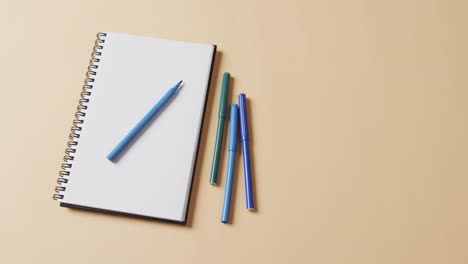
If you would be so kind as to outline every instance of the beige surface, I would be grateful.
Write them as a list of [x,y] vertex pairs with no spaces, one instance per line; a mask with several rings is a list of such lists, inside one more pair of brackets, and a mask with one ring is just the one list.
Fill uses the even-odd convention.
[[[468,263],[468,135],[467,1],[214,1],[189,1],[1,1],[0,6],[0,59],[1,87],[0,172],[1,178],[0,263],[348,263],[364,264],[387,263]],[[174,39],[217,44],[220,52],[209,101],[188,227],[60,208],[51,198],[96,31],[115,31]],[[245,210],[242,174],[238,169],[235,195],[233,225],[220,224],[223,188],[208,185],[214,139],[221,73],[229,70],[234,77],[234,95],[244,90],[251,98],[254,168],[259,212],[252,213]]]

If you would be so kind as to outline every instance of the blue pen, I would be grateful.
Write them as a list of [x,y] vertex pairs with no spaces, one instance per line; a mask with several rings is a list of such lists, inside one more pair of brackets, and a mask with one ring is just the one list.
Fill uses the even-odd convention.
[[228,169],[225,188],[225,192],[223,208],[221,222],[225,223],[229,222],[230,209],[231,205],[231,200],[233,184],[237,145],[238,121],[238,114],[239,112],[238,107],[235,103],[231,105],[230,120],[230,131],[228,151]]
[[183,81],[179,81],[175,86],[168,90],[168,91],[151,109],[138,123],[120,142],[110,153],[107,157],[108,160],[113,161],[118,157],[121,153],[135,138],[143,129],[149,122],[170,100],[176,93],[182,82]]
[[249,140],[249,133],[247,113],[247,105],[246,98],[245,94],[241,93],[238,98],[239,100],[240,122],[241,134],[241,138],[243,154],[244,170],[245,185],[246,199],[246,206],[248,210],[254,210],[254,200],[252,182],[252,176],[250,155]]

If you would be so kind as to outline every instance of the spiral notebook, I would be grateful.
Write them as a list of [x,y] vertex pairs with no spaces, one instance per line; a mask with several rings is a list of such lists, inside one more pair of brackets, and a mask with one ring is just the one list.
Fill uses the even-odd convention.
[[[186,222],[208,92],[216,49],[215,45],[189,43],[116,33],[102,32],[98,33],[70,135],[65,157],[53,198],[59,201],[61,206],[156,219],[165,220],[182,224]],[[160,98],[179,80],[184,80],[184,85],[172,101],[121,156],[117,162],[111,162],[105,157]]]

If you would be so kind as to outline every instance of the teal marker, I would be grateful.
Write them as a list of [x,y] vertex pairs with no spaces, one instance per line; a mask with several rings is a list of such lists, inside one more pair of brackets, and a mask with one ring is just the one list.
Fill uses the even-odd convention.
[[218,179],[218,175],[219,165],[222,148],[224,130],[228,101],[229,88],[230,80],[230,73],[225,72],[223,76],[222,88],[219,107],[218,122],[217,132],[215,144],[213,160],[210,180],[210,184],[217,185]]

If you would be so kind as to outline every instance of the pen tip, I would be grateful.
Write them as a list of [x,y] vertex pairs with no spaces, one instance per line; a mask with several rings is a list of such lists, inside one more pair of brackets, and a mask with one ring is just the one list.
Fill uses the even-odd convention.
[[177,90],[182,86],[183,82],[183,80],[182,80],[178,82],[175,86]]

